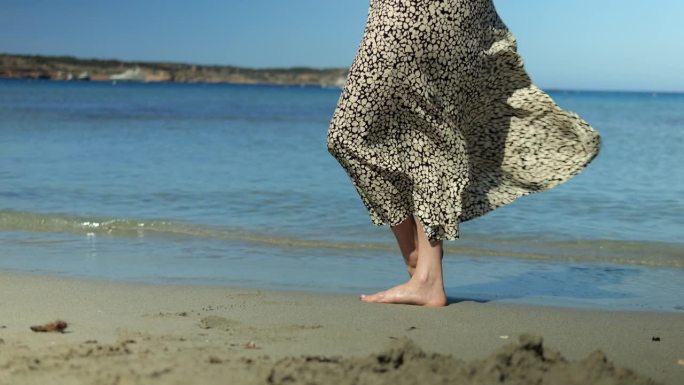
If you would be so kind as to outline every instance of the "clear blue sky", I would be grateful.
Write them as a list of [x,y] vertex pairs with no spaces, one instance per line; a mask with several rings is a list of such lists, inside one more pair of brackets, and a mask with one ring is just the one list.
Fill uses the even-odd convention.
[[[345,67],[350,65],[360,40],[368,9],[368,0],[133,0],[122,1],[100,0],[0,0],[0,52],[155,61],[173,61],[204,64],[225,64],[259,67],[305,66],[318,67]],[[544,88],[654,90],[684,91],[684,0],[494,0],[499,13],[518,40],[519,51],[534,82]]]

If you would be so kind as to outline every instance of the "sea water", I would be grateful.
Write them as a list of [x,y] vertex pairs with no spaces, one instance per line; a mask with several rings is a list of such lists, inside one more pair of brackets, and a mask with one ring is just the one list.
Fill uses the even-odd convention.
[[[388,226],[374,226],[344,170],[326,150],[326,131],[341,90],[337,88],[294,86],[0,80],[0,270],[6,271],[169,284],[201,284],[355,294],[383,289],[406,280],[407,274],[393,236]],[[506,206],[460,225],[461,239],[445,242],[445,274],[448,295],[454,300],[491,301],[626,310],[684,311],[684,94],[619,92],[547,91],[562,108],[578,113],[602,134],[600,155],[578,176],[550,190],[525,196]]]

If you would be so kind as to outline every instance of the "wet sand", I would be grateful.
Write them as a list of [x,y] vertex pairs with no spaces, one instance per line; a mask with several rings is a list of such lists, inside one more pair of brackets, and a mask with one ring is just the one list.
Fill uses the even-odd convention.
[[[353,296],[269,291],[250,289],[117,283],[0,273],[0,384],[210,384],[221,383],[248,384],[361,383],[380,384],[447,383],[479,384],[502,383],[579,384],[589,383],[614,384],[684,384],[684,336],[684,315],[675,313],[614,312],[457,301],[442,309],[363,303]],[[60,319],[68,323],[64,332],[33,332],[29,327]]]

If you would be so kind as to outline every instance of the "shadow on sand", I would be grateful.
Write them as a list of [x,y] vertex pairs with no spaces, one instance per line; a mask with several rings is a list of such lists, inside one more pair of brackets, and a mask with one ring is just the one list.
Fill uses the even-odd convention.
[[529,270],[521,274],[503,277],[495,281],[483,283],[446,287],[449,304],[453,304],[466,301],[474,301],[480,303],[501,300],[546,297],[544,298],[560,297],[564,303],[569,299],[579,302],[587,301],[608,300],[635,298],[633,294],[611,290],[610,286],[622,284],[627,278],[632,278],[640,274],[639,270],[635,268],[598,265],[573,265],[569,266],[556,266]]

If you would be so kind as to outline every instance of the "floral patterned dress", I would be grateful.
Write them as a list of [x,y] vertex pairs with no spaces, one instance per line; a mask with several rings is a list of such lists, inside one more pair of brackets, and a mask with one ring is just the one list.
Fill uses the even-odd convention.
[[459,223],[482,215],[525,195],[549,189],[580,173],[598,154],[601,141],[598,132],[574,112],[564,110],[531,81],[517,52],[516,40],[498,15],[492,0],[371,0],[363,36],[328,128],[327,139],[328,151],[346,171],[375,225],[397,225],[412,214],[421,222],[429,240],[453,240],[459,238]]

